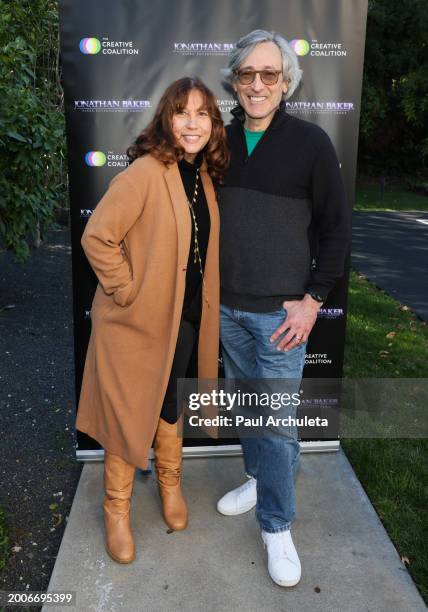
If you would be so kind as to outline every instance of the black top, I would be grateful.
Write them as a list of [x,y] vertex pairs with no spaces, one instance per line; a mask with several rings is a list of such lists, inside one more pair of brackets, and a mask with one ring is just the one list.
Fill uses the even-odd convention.
[[220,192],[220,204],[221,301],[227,306],[253,312],[267,312],[279,309],[283,300],[301,298],[309,289],[325,298],[337,279],[343,274],[344,264],[350,241],[350,211],[345,199],[344,187],[335,150],[328,136],[320,127],[287,114],[282,103],[267,129],[249,157],[246,145],[241,108],[226,130],[231,154],[231,163]]
[[[183,311],[189,310],[190,306],[195,307],[200,310],[201,291],[202,279],[200,272],[199,260],[197,256],[195,262],[194,244],[195,230],[192,216],[189,207],[189,214],[191,218],[192,232],[186,276],[186,285],[183,308]],[[196,201],[193,207],[198,227],[198,236],[199,248],[202,264],[202,269],[204,270],[210,227],[210,220],[208,207],[203,187],[201,178],[199,173],[198,186],[198,193]],[[203,155],[201,151],[196,157],[193,164],[187,162],[184,158],[178,162],[179,171],[188,200],[191,204],[194,194],[196,176],[196,172],[203,160]]]

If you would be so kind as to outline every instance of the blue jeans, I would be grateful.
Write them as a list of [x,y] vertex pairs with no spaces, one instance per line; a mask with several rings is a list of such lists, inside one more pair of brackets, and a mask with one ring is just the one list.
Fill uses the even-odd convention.
[[[245,312],[221,305],[221,334],[223,362],[226,378],[245,379],[272,379],[277,378],[292,379],[299,389],[304,364],[306,344],[300,345],[285,353],[276,349],[276,344],[271,343],[269,339],[273,332],[284,320],[286,313],[284,309],[267,313],[257,313]],[[249,438],[241,437],[246,473],[257,479],[257,494],[256,517],[262,529],[267,532],[273,533],[289,530],[295,515],[295,492],[294,477],[298,468],[300,451],[296,428],[288,428],[266,436]]]

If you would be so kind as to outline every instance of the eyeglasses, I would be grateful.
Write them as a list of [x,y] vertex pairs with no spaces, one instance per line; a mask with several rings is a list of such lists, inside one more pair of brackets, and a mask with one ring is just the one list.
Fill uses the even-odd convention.
[[242,85],[248,85],[254,82],[256,74],[259,74],[262,81],[265,85],[273,85],[277,83],[279,76],[282,72],[282,70],[262,70],[258,71],[247,69],[241,70],[235,70],[234,72],[237,78],[238,82]]

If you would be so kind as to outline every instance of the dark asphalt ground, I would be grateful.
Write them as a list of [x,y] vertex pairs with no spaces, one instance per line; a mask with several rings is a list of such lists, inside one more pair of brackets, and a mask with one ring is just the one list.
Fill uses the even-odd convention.
[[0,251],[0,481],[0,505],[7,511],[10,542],[10,556],[8,564],[0,576],[0,590],[46,590],[62,537],[82,466],[74,460],[74,387],[71,262],[68,230],[50,232],[49,243],[32,252],[29,262],[17,265],[11,253]]
[[379,287],[403,304],[407,305],[421,318],[428,322],[428,212],[372,212],[356,211],[353,216],[352,266]]

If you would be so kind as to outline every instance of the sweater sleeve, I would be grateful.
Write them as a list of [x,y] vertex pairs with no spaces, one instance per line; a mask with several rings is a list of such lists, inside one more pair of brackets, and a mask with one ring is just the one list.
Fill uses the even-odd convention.
[[120,305],[125,305],[132,290],[132,270],[123,245],[123,241],[126,235],[143,211],[144,199],[127,177],[120,173],[111,182],[109,188],[96,207],[88,222],[82,237],[81,243],[88,259],[105,293],[109,295],[113,293],[113,299]]
[[345,261],[350,244],[351,234],[351,216],[349,206],[346,200],[345,191],[337,156],[333,146],[327,134],[323,133],[323,139],[315,158],[312,175],[313,225],[317,242],[315,267],[311,272],[307,290],[315,292],[325,299],[337,280],[343,275]]

